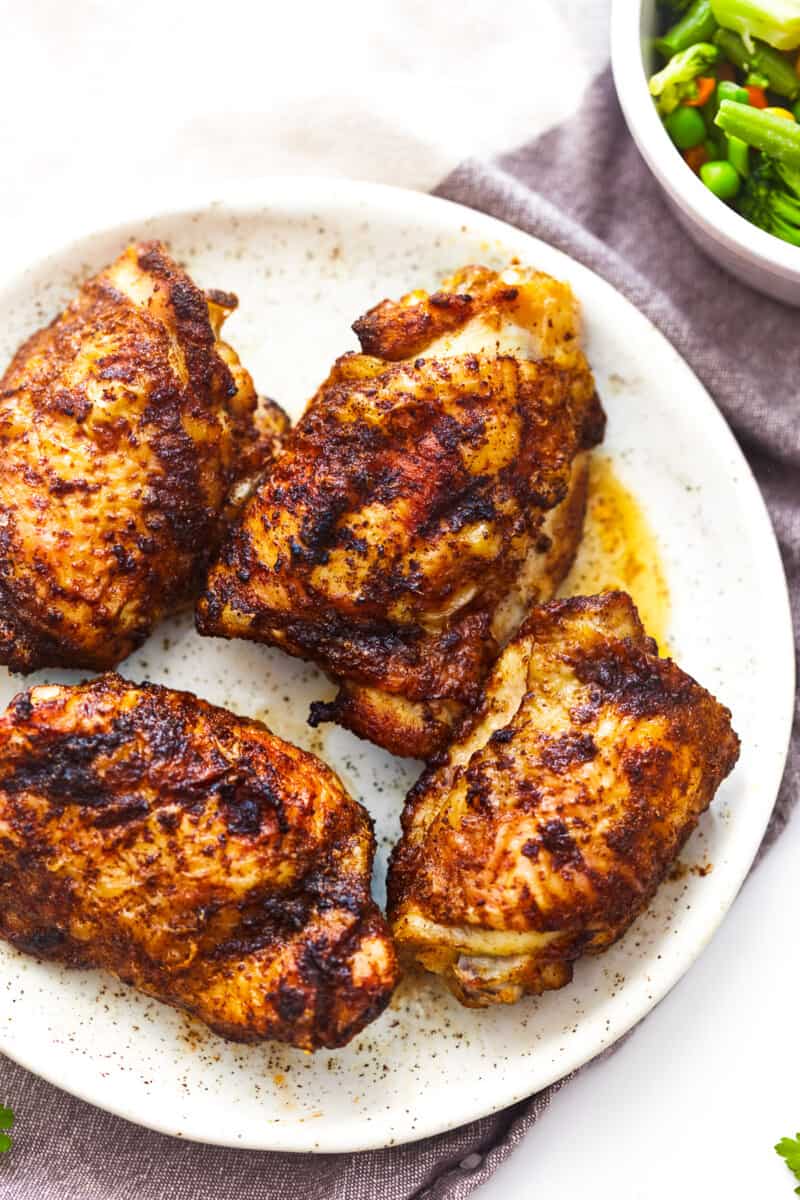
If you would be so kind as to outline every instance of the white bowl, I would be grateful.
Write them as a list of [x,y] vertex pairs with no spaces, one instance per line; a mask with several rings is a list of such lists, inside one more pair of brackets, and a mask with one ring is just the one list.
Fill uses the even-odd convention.
[[800,307],[800,250],[751,224],[711,193],[689,167],[670,140],[648,92],[647,79],[653,69],[651,43],[656,33],[656,0],[613,0],[611,22],[611,59],[615,85],[628,128],[642,156],[663,189],[667,200],[684,229],[703,251],[744,282],[774,298]]

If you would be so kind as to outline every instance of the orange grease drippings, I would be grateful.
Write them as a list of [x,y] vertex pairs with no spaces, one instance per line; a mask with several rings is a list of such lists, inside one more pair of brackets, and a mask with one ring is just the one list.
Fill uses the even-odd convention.
[[618,589],[628,592],[635,602],[646,630],[657,642],[662,653],[668,653],[667,634],[670,612],[670,596],[656,539],[635,497],[619,480],[609,459],[595,454],[591,457],[589,493],[583,538],[572,568],[558,593],[562,596],[589,594]]

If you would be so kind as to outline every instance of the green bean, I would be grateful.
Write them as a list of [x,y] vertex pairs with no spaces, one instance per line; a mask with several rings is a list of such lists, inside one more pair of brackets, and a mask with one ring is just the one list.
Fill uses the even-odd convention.
[[677,23],[670,28],[667,33],[655,42],[655,48],[666,59],[696,43],[710,41],[717,27],[711,6],[711,0],[695,0]]
[[736,137],[727,137],[727,157],[728,161],[736,170],[740,176],[745,177],[749,176],[749,147],[746,142]]
[[715,123],[730,137],[736,137],[789,167],[800,170],[800,126],[784,117],[725,99],[721,105]]
[[717,106],[725,99],[734,101],[745,104],[749,104],[749,95],[745,87],[741,87],[735,83],[723,80],[718,82],[716,90],[717,100]]
[[713,94],[701,110],[709,135],[717,144],[717,152],[711,156],[712,160],[727,157],[727,140],[715,124],[715,119],[722,99],[731,99],[749,105],[750,99],[747,90],[734,83],[723,80],[718,82]]
[[746,72],[754,72],[766,78],[771,89],[781,95],[794,100],[800,94],[800,80],[791,63],[784,55],[762,42],[753,39],[754,52],[750,53],[742,39],[730,30],[719,28],[714,34],[712,40],[735,66]]

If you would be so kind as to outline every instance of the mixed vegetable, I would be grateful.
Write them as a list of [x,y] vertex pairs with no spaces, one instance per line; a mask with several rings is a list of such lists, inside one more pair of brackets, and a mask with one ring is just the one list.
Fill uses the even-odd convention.
[[649,89],[669,136],[692,169],[715,195],[735,208],[753,224],[790,243],[800,246],[800,0],[659,0],[664,28],[654,47],[665,63],[649,80]]

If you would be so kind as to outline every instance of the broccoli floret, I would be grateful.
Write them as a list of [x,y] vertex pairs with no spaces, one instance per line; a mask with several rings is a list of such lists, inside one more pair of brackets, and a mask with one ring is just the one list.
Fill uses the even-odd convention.
[[800,200],[800,170],[796,168],[792,168],[781,162],[774,162],[775,170],[789,192],[793,193]]
[[739,33],[747,44],[755,37],[780,50],[790,50],[800,46],[800,14],[796,0],[711,0],[712,10],[719,25]]
[[684,99],[691,98],[697,95],[696,78],[708,71],[716,63],[719,53],[718,48],[712,44],[700,42],[673,56],[663,68],[649,79],[649,92],[656,100],[656,105],[660,114],[665,117],[675,110]]
[[789,243],[800,246],[800,171],[790,168],[764,157],[759,165],[746,180],[735,205],[741,215],[757,226]]

